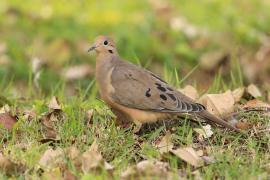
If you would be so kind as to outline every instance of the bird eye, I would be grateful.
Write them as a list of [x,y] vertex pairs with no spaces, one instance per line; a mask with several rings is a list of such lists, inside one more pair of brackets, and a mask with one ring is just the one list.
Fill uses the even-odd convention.
[[104,42],[104,45],[108,45],[108,41],[106,39]]

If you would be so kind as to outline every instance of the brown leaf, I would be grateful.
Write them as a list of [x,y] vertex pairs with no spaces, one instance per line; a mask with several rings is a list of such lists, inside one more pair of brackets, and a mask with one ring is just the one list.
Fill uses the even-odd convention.
[[66,69],[62,72],[62,76],[67,80],[77,80],[82,79],[90,75],[93,75],[94,71],[92,67],[88,64],[80,64],[82,65],[73,66]]
[[1,153],[0,154],[0,172],[4,173],[10,176],[12,176],[16,173],[20,173],[20,172],[25,170],[25,166],[21,164],[17,164],[13,162],[8,158],[6,157]]
[[54,149],[51,148],[47,149],[41,157],[38,163],[41,166],[47,169],[52,169],[63,165],[64,163],[64,153],[63,149],[62,149],[58,147],[58,148],[54,150]]
[[26,120],[30,121],[36,118],[37,116],[35,111],[33,110],[24,110],[23,115]]
[[77,180],[78,179],[71,171],[67,170],[65,170],[64,173],[64,180]]
[[215,115],[220,116],[233,112],[234,108],[234,102],[235,104],[234,98],[231,91],[229,90],[224,93],[220,94],[207,94],[203,96],[199,99],[199,102],[205,106],[209,112],[210,112]]
[[0,125],[1,125],[5,128],[9,130],[12,130],[13,127],[17,121],[15,117],[11,115],[9,114],[11,113],[1,113],[0,116]]
[[203,161],[198,155],[195,150],[191,147],[186,147],[184,148],[179,148],[175,150],[171,150],[172,153],[189,164],[195,167],[199,167],[203,165]]
[[234,90],[233,90],[232,94],[234,98],[235,102],[235,103],[240,102],[240,101],[243,96],[245,92],[245,88],[243,87],[239,87],[241,88],[238,88]]
[[198,133],[199,135],[199,139],[202,140],[206,138],[208,138],[212,136],[213,135],[213,131],[211,129],[211,125],[207,124],[209,125],[203,126],[201,127],[203,128],[194,128],[194,131]]
[[197,91],[194,87],[190,85],[186,85],[183,89],[179,89],[180,92],[194,100],[197,100],[199,97],[199,95]]
[[235,124],[236,128],[244,130],[252,128],[252,124],[247,122],[238,122]]
[[251,100],[247,102],[245,103],[247,104],[244,104],[243,108],[249,108],[247,109],[252,108],[270,108],[270,104],[264,102],[260,100],[254,99],[252,100]]
[[61,108],[57,97],[53,96],[49,103],[48,107],[53,110],[61,110]]
[[[57,138],[57,130],[61,121],[62,123],[66,118],[65,114],[61,110],[57,109],[53,109],[53,111],[51,112],[46,113],[42,115],[40,121],[42,125],[42,130],[44,137],[44,138],[55,139]],[[56,98],[53,98],[51,102],[54,102],[52,103],[51,104],[51,108],[56,108],[61,107],[58,105],[54,103],[57,102]]]
[[82,169],[84,173],[87,173],[91,171],[89,170],[96,168],[102,164],[103,163],[103,159],[102,156],[98,150],[98,146],[95,140],[93,143],[87,151],[82,154]]
[[121,178],[126,179],[131,179],[142,178],[142,177],[145,179],[152,177],[157,177],[160,179],[167,179],[168,175],[168,167],[169,167],[168,163],[163,162],[155,160],[145,160],[140,162],[135,166],[128,167],[125,171],[121,173]]
[[255,98],[260,97],[262,97],[262,93],[260,91],[258,87],[253,84],[250,84],[247,88],[247,90],[246,90],[248,94],[249,94]]
[[171,133],[169,132],[167,132],[165,136],[163,136],[160,142],[155,146],[160,150],[158,151],[162,154],[167,153],[171,150],[172,150],[172,149],[174,145],[172,142],[172,140]]
[[57,134],[54,123],[51,119],[53,113],[47,113],[41,118],[42,128],[42,133],[43,131],[44,138],[55,139],[56,139],[57,135]]
[[2,108],[1,106],[0,113],[10,113],[11,109],[10,111],[10,106],[7,104],[5,104]]
[[112,170],[113,168],[109,163],[105,162],[101,154],[98,149],[98,144],[97,146],[96,140],[95,140],[88,150],[83,153],[81,158],[82,162],[82,170],[84,173],[88,173],[92,171],[90,170],[96,170],[99,168],[104,167],[104,169],[108,170]]
[[202,178],[199,170],[196,170],[192,172],[193,177],[194,175],[194,180],[203,180],[203,178]]
[[1,152],[0,155],[0,165],[1,169],[5,171],[11,169],[13,165],[13,164],[8,158],[4,157],[4,156]]
[[67,158],[68,156],[72,162],[73,162],[75,167],[77,168],[81,167],[82,162],[81,161],[81,154],[79,150],[74,146],[72,146],[66,149]]

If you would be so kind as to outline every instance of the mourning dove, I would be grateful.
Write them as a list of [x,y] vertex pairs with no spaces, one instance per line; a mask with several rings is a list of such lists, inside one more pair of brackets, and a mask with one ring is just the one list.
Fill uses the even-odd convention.
[[213,115],[208,112],[203,105],[195,102],[168,84],[158,76],[151,72],[121,59],[118,54],[114,41],[110,38],[106,36],[98,36],[95,42],[88,51],[89,52],[94,50],[97,54],[96,61],[96,78],[101,98],[111,107],[116,114],[118,118],[135,122],[138,131],[142,124],[153,122],[163,119],[173,117],[182,113],[195,114],[206,120],[223,126],[230,129],[238,131],[237,129],[220,118]]

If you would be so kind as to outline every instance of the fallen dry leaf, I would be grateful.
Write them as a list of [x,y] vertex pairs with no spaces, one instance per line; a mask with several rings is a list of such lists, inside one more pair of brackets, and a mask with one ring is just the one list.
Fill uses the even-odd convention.
[[66,156],[70,158],[70,160],[75,164],[73,165],[77,168],[81,167],[82,162],[81,161],[81,154],[79,150],[74,146],[72,146],[66,149]]
[[248,109],[253,108],[257,109],[255,108],[270,108],[270,104],[269,104],[257,99],[252,99],[254,100],[251,100],[247,102],[243,105],[243,108],[247,108]]
[[202,178],[199,170],[195,170],[197,171],[193,171],[192,174],[194,176],[194,180],[203,180],[203,178]]
[[87,173],[91,171],[89,170],[96,168],[102,164],[103,163],[103,159],[102,156],[98,150],[98,146],[95,140],[92,145],[91,145],[89,149],[82,154],[82,169],[84,173]]
[[0,113],[10,113],[11,109],[10,111],[10,106],[7,104],[5,104],[2,108],[1,106]]
[[80,64],[82,65],[73,66],[66,69],[62,72],[62,76],[67,80],[75,80],[82,79],[90,75],[93,75],[94,71],[92,67],[88,64]]
[[23,112],[23,116],[26,120],[30,121],[36,118],[37,116],[36,112],[33,110],[24,110]]
[[12,176],[16,173],[19,173],[25,170],[25,166],[21,164],[17,164],[13,162],[8,158],[6,157],[0,152],[0,172],[3,173],[8,174],[6,175]]
[[16,118],[9,113],[1,113],[0,116],[0,125],[9,130],[12,130],[13,127],[17,121]]
[[170,136],[172,136],[170,132],[167,132],[165,136],[163,136],[161,140],[156,146],[159,150],[159,151],[161,154],[168,153],[171,149],[172,151],[173,146],[174,146],[172,142],[172,137]]
[[255,98],[260,97],[262,97],[262,93],[260,91],[258,87],[253,84],[250,84],[247,88],[247,90],[246,90],[248,94],[249,94]]
[[199,150],[198,151],[197,149],[196,154],[201,157],[202,156],[204,155],[204,151],[201,149]]
[[45,151],[41,157],[38,163],[41,166],[46,169],[52,169],[63,165],[65,161],[64,160],[64,153],[63,149],[62,149],[58,147],[58,148],[54,150],[55,149],[50,148]]
[[240,101],[243,96],[245,92],[245,88],[243,87],[239,87],[241,88],[238,88],[234,90],[233,90],[232,94],[234,98],[235,102],[235,103],[240,102]]
[[169,174],[168,173],[168,169],[169,165],[168,163],[155,160],[145,160],[140,162],[135,166],[128,167],[125,171],[121,173],[121,178],[124,179],[131,179],[142,178],[146,179],[150,178],[157,177],[160,179],[167,179]]
[[58,100],[57,97],[53,96],[49,103],[48,107],[52,110],[61,110],[61,108]]
[[191,147],[186,147],[184,148],[179,148],[175,150],[171,150],[172,153],[189,164],[195,167],[199,167],[203,165],[203,161],[198,155],[195,150]]
[[43,134],[43,135],[45,139],[49,138],[50,139],[57,139],[57,123],[58,125],[59,121],[63,121],[65,118],[63,113],[59,111],[52,111],[54,112],[46,113],[41,117],[42,130]]
[[77,180],[78,178],[69,170],[65,170],[64,173],[64,180]]
[[208,138],[212,136],[213,135],[213,131],[211,129],[211,125],[207,124],[209,125],[203,126],[201,127],[203,128],[194,128],[194,131],[198,133],[199,135],[199,139],[203,140],[204,138]]
[[199,99],[199,102],[205,106],[207,110],[213,114],[218,116],[222,116],[229,113],[233,112],[234,108],[234,102],[235,104],[234,98],[231,91],[229,90],[224,93],[220,94],[207,94],[203,96]]
[[2,170],[6,171],[12,168],[13,164],[8,158],[4,157],[4,156],[1,152],[0,154],[0,166]]
[[103,167],[107,170],[112,170],[113,168],[109,163],[105,162],[101,154],[98,150],[98,146],[95,140],[88,150],[83,153],[81,158],[82,162],[82,170],[84,173],[88,173],[92,171],[90,170],[96,170],[99,168]]
[[183,89],[178,89],[179,92],[180,90],[180,92],[194,100],[197,100],[199,97],[199,95],[197,91],[194,87],[190,85],[186,85]]
[[237,122],[235,125],[235,127],[239,129],[244,130],[252,128],[252,124],[247,122]]
[[57,137],[57,128],[59,127],[59,123],[64,121],[67,118],[61,109],[58,99],[54,96],[53,96],[49,103],[48,107],[50,108],[51,112],[48,112],[42,115],[41,117],[42,129],[43,135],[45,139],[56,139]]

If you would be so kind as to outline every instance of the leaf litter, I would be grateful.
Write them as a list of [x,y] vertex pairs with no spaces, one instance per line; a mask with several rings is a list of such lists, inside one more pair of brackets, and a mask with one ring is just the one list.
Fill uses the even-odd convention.
[[[121,179],[127,179],[137,177],[158,177],[161,179],[169,179],[173,177],[172,172],[166,158],[165,154],[176,157],[181,161],[195,168],[199,168],[212,163],[217,163],[217,160],[212,156],[210,152],[205,153],[204,146],[195,144],[197,151],[191,146],[183,147],[173,141],[173,134],[168,130],[164,136],[160,137],[158,141],[152,144],[157,148],[160,155],[160,159],[143,159],[134,165],[130,165],[120,173]],[[65,148],[55,147],[49,147],[41,156],[38,162],[38,168],[43,169],[42,177],[51,178],[59,178],[68,177],[77,179],[75,175],[67,168],[67,158],[71,161],[76,169],[80,172],[85,174],[90,173],[99,173],[104,170],[112,174],[119,173],[114,171],[114,167],[104,159],[98,145],[98,137],[83,153],[73,145]],[[188,92],[188,89],[193,89],[190,97],[201,102],[208,108],[213,109],[212,113],[222,117],[234,113],[235,109],[245,110],[250,109],[264,108],[269,109],[270,105],[264,101],[256,99],[246,100],[245,92],[254,97],[259,97],[257,91],[257,95],[246,88],[238,88],[232,91],[229,90],[224,93],[218,94],[205,94],[200,99],[195,88],[191,86],[186,86],[184,93]],[[57,97],[53,96],[47,106],[49,111],[38,116],[34,110],[24,110],[22,114],[26,120],[30,120],[39,116],[42,127],[42,132],[45,139],[59,139],[58,132],[58,127],[60,123],[66,119],[65,114],[62,109],[62,106]],[[214,133],[210,125],[207,125],[192,129],[198,135],[194,137],[194,142],[198,142],[204,144],[208,142],[204,139],[215,139]],[[236,118],[235,126],[240,129],[245,130],[254,130],[255,134],[260,132],[258,124],[251,123],[247,118]],[[1,123],[10,118],[7,122],[11,123],[11,125],[7,124],[7,129],[11,129],[16,121],[15,116],[10,115],[10,106],[5,106],[1,108],[0,121]],[[1,154],[0,164],[8,169],[12,166],[18,168],[18,164],[12,162]],[[90,109],[85,112],[85,118],[89,128],[91,128],[91,124],[93,120],[93,109]],[[200,169],[192,172],[193,177],[200,177]],[[270,131],[270,123],[269,119],[265,131]],[[182,177],[186,177],[185,173],[177,174]],[[266,111],[262,111],[264,114],[269,116]]]

